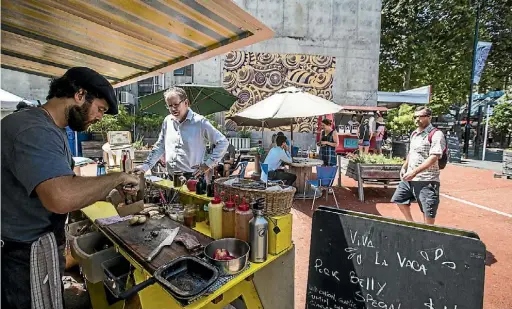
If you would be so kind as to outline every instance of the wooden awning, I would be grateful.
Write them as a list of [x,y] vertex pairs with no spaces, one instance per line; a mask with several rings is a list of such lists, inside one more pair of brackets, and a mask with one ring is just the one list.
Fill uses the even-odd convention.
[[61,76],[69,67],[84,66],[92,68],[105,76],[116,87],[125,85],[182,67],[189,64],[253,44],[272,37],[273,32],[230,0],[157,0],[145,1],[123,0],[25,0],[21,1],[3,0],[1,8],[1,36],[2,68],[48,77]]

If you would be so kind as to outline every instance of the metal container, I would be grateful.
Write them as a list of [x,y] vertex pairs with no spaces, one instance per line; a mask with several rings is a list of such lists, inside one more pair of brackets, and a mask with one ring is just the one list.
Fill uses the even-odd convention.
[[[209,262],[219,268],[221,275],[233,275],[238,273],[246,267],[250,250],[249,244],[241,240],[233,238],[225,238],[223,239],[215,240],[205,247],[204,252]],[[229,260],[217,260],[213,258],[215,253],[216,249],[226,249],[230,254],[230,255],[235,257],[235,259]]]
[[254,218],[249,222],[249,242],[251,250],[250,251],[250,261],[256,263],[260,263],[265,262],[267,258],[268,248],[268,222],[263,216],[263,211],[265,207],[265,203],[264,198],[260,198],[253,202],[252,206],[254,214]]

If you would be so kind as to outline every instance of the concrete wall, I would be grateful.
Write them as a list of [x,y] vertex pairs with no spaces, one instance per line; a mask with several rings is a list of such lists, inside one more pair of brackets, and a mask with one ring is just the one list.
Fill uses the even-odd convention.
[[1,68],[1,88],[16,95],[28,100],[40,100],[43,104],[48,93],[50,80],[49,78],[32,75],[25,73],[10,70]]
[[[233,0],[241,7],[250,13],[275,31],[275,35],[272,39],[246,47],[244,50],[255,52],[299,53],[332,56],[336,57],[336,70],[333,88],[333,101],[342,105],[358,105],[375,106],[377,97],[380,38],[380,28],[381,0],[324,0],[320,1],[306,0]],[[223,55],[194,64],[194,82],[199,83],[220,85],[222,80]]]

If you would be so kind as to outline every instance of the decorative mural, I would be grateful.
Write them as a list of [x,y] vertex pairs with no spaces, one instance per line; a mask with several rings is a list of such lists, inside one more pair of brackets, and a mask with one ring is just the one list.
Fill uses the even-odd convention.
[[[227,54],[224,66],[224,74],[223,87],[238,97],[238,101],[234,104],[226,116],[230,116],[270,96],[281,89],[292,86],[303,89],[310,93],[332,101],[332,86],[335,69],[335,57],[315,55],[297,54],[257,53],[242,51],[233,51]],[[316,124],[315,118],[298,118],[298,124],[294,126],[294,131],[303,132],[313,132],[313,128]],[[225,123],[228,129],[236,129],[236,124],[230,120]],[[290,131],[289,127],[279,129],[283,131]]]

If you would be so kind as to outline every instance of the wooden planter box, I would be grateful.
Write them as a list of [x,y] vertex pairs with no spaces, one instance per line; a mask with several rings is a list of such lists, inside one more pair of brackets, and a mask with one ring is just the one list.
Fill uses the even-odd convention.
[[151,151],[152,150],[134,150],[134,162],[141,163],[145,160],[146,160],[148,156]]
[[364,201],[364,184],[382,185],[384,187],[396,185],[400,180],[400,172],[403,164],[366,164],[356,163],[353,161],[349,161],[346,172],[346,176],[358,181],[358,192],[360,201]]
[[[359,164],[360,171],[361,173],[361,178],[368,180],[400,180],[400,172],[402,165],[400,164]],[[358,164],[350,160],[347,167],[346,177],[347,176],[355,180],[359,180],[359,175],[357,166]]]
[[512,150],[505,150],[503,151],[503,155],[502,168],[503,174],[507,175],[512,176]]

